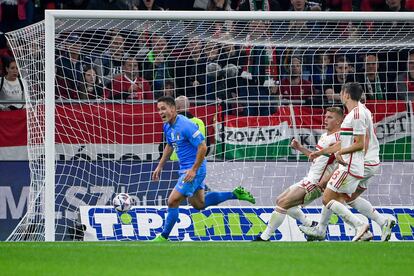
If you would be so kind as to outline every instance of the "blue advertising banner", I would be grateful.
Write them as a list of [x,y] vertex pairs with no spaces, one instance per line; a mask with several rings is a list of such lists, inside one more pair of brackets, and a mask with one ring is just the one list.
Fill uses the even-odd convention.
[[[72,240],[73,236],[67,228],[71,228],[75,222],[80,222],[80,206],[90,206],[94,213],[89,213],[82,218],[90,225],[88,234],[92,235],[90,239],[150,239],[162,228],[165,209],[156,206],[166,206],[166,200],[178,177],[176,163],[167,163],[162,173],[161,181],[155,182],[149,180],[156,163],[135,161],[73,161],[58,161],[56,169],[56,196],[57,240]],[[183,207],[177,234],[171,237],[181,240],[248,240],[262,229],[271,213],[274,196],[281,193],[288,183],[295,183],[296,179],[287,179],[285,184],[274,185],[270,174],[266,179],[266,186],[272,191],[255,191],[253,185],[253,194],[265,194],[269,195],[257,198],[259,206],[267,206],[263,208],[243,208],[239,206],[234,209],[218,208],[201,212]],[[2,161],[0,165],[0,240],[5,240],[13,230],[26,212],[29,200],[30,171],[28,161]],[[379,211],[395,218],[398,223],[394,230],[393,240],[413,240],[414,219],[412,199],[408,193],[386,195],[388,201],[394,207],[381,207]],[[397,191],[404,190],[411,182],[410,175],[404,172],[412,172],[411,164],[403,164],[396,166],[389,164],[382,164],[382,176],[373,181],[368,192],[372,190],[377,194],[380,186],[383,191]],[[254,162],[244,164],[247,173],[239,173],[237,168],[241,165],[235,162],[219,163],[210,162],[210,178],[207,183],[220,183],[220,190],[231,189],[225,184],[233,185],[242,181],[238,177],[252,178],[248,172],[254,173],[259,163]],[[132,225],[119,225],[117,213],[110,207],[93,209],[93,206],[110,206],[115,193],[127,192],[135,199],[137,208],[131,210]],[[299,233],[283,230],[287,225],[291,229],[297,229],[297,222],[288,218],[274,238],[282,240],[293,238],[299,240],[304,237]],[[339,220],[337,224],[330,225],[330,240],[343,240],[353,235]],[[317,220],[320,209],[315,205],[304,210]],[[138,225],[151,224],[145,233],[137,235],[135,231],[144,231]],[[280,163],[276,169],[292,168],[298,171],[298,167]],[[372,228],[377,238],[381,230],[374,222]],[[110,222],[104,221],[100,227],[99,220],[106,216],[112,217]],[[122,229],[120,236],[114,236],[113,229]],[[382,206],[381,201],[376,201],[374,196],[373,206]],[[214,225],[203,230],[204,221]],[[224,221],[220,226],[214,226],[215,220]],[[232,179],[220,182],[224,175]],[[386,178],[395,175],[402,179]],[[224,174],[219,172],[219,167],[223,167]],[[274,170],[265,170],[264,173],[268,172],[274,174]],[[230,172],[236,172],[233,177]],[[260,163],[264,167],[267,163]],[[101,237],[97,235],[102,231]],[[220,231],[220,235],[215,235]]]
[[[190,208],[180,208],[179,220],[171,232],[169,239],[175,241],[251,241],[264,230],[274,208],[266,207],[215,207],[200,211]],[[81,221],[86,227],[84,240],[93,241],[129,240],[146,241],[155,238],[162,230],[166,215],[166,207],[134,207],[127,214],[131,219],[126,222],[120,218],[121,214],[110,207],[100,206],[95,207],[81,206]],[[391,241],[414,241],[414,209],[410,207],[388,207],[377,209],[380,213],[397,221],[397,225],[393,229]],[[271,240],[276,241],[305,241],[304,235],[298,229],[299,222],[287,216],[284,222],[278,229]],[[328,227],[327,241],[348,241],[352,240],[354,233],[350,226],[346,225],[339,217],[333,216]],[[304,208],[303,211],[315,220],[319,220],[321,208]],[[381,240],[381,228],[375,223],[369,221],[375,240]],[[366,217],[359,215],[366,222]]]
[[[174,186],[178,177],[177,171],[178,167],[176,163],[167,163],[162,173],[161,181],[155,182],[150,180],[152,172],[156,165],[152,162],[122,161],[66,161],[57,163],[56,170],[56,215],[58,227],[56,231],[58,240],[71,239],[70,235],[65,227],[74,225],[74,220],[79,220],[79,205],[110,205],[115,193],[126,192],[131,194],[135,200],[137,205],[149,206],[164,205],[170,191]],[[29,198],[30,174],[28,161],[1,161],[0,169],[0,240],[5,240],[16,226],[26,212]]]

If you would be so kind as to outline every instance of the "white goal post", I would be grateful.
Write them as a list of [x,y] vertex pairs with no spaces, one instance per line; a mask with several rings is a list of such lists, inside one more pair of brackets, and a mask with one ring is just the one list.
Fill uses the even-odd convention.
[[[34,99],[27,95],[28,108],[35,105],[34,100],[44,103],[44,116],[44,138],[43,145],[32,145],[44,147],[44,167],[40,166],[44,173],[44,189],[35,191],[44,195],[44,203],[41,208],[34,208],[39,224],[44,224],[44,228],[28,227],[19,229],[19,225],[9,240],[22,240],[26,231],[45,232],[32,239],[50,241],[61,240],[65,238],[56,238],[56,166],[57,162],[56,141],[56,106],[61,99],[56,99],[56,49],[62,48],[66,38],[72,35],[81,36],[83,32],[94,31],[92,25],[97,29],[111,29],[120,32],[146,27],[145,31],[139,31],[138,37],[144,36],[144,32],[153,32],[161,37],[170,27],[173,33],[179,24],[183,29],[182,36],[196,36],[207,45],[259,45],[265,47],[283,47],[282,56],[295,55],[290,52],[301,54],[310,49],[316,51],[320,49],[352,56],[376,52],[388,57],[392,52],[405,53],[414,48],[414,13],[379,12],[374,13],[362,12],[220,12],[156,11],[110,11],[46,10],[45,15],[44,30],[28,30],[44,36],[44,96],[38,96]],[[30,57],[22,56],[25,34],[19,30],[7,35],[24,78],[33,78],[32,73],[24,70],[29,69]],[[247,185],[260,197],[270,197],[260,202],[270,207],[277,194],[268,194],[266,181],[258,178],[256,190],[253,183]],[[409,158],[402,160],[402,174],[408,173],[413,167],[413,156],[411,152],[404,152]],[[83,50],[83,54],[90,54],[91,49],[103,50],[98,38],[85,38],[91,44]],[[247,22],[263,21],[266,26],[260,25],[257,30],[258,35],[252,35]],[[293,161],[285,166],[296,168],[304,160],[297,155],[296,159],[291,156],[283,161]],[[218,151],[213,151],[209,158],[213,164],[215,160],[225,161],[234,161],[229,157],[220,158]],[[405,124],[407,140],[413,139],[412,124],[411,118]],[[288,99],[283,100],[281,95],[276,106],[287,105],[292,112],[295,105]],[[412,190],[407,198],[400,195],[402,206],[413,205]],[[176,37],[167,43],[175,50],[185,43]],[[300,107],[320,107],[321,103],[298,101]],[[293,119],[294,130],[290,136],[299,137],[301,131]],[[306,173],[294,170],[293,180],[298,181]],[[362,31],[365,27],[361,27],[372,23],[377,30],[372,32]],[[240,167],[245,166],[251,158],[246,156],[240,158]],[[408,114],[412,108],[411,100],[406,99],[407,110],[403,111]],[[393,152],[388,160],[398,162],[397,153]],[[378,202],[382,202],[382,193],[377,190]],[[293,28],[290,22],[299,22],[300,27]],[[313,29],[305,26],[307,22],[314,22]],[[386,201],[385,206],[395,205],[395,202]],[[276,179],[289,175],[272,175]],[[258,114],[248,113],[244,115],[255,117]],[[402,133],[394,133],[395,137],[401,138]],[[214,22],[219,22],[220,27],[214,28]],[[229,149],[225,146],[224,151],[234,151],[234,148]],[[214,174],[215,170],[210,168],[208,174]],[[278,64],[279,76],[283,69]],[[222,31],[223,35],[216,35],[217,30]],[[277,83],[281,80],[272,79],[273,84]],[[34,120],[33,115],[29,115],[28,120]],[[268,166],[265,155],[264,167]],[[68,139],[74,139],[69,132]],[[314,133],[322,133],[321,128]],[[261,36],[262,31],[269,35]],[[409,177],[398,181],[405,182]],[[114,146],[119,141],[113,140]],[[217,128],[223,126],[216,123]],[[377,121],[384,123],[382,118]],[[161,132],[160,128],[153,131]],[[215,137],[217,142],[221,137]],[[222,188],[213,185],[212,188]],[[356,57],[353,62],[357,64]],[[248,177],[257,176],[253,174]]]

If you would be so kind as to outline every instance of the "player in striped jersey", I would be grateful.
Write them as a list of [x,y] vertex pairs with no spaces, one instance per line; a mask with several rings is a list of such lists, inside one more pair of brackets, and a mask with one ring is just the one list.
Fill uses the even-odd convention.
[[[329,174],[335,169],[334,155],[321,155],[313,161],[308,173],[302,180],[286,189],[276,200],[276,205],[275,209],[272,213],[266,229],[263,233],[256,238],[256,241],[267,241],[274,235],[276,230],[283,222],[287,214],[298,220],[304,225],[309,226],[313,225],[311,220],[305,216],[298,206],[308,204],[322,195],[322,189],[318,186],[318,182],[320,181],[324,174]],[[339,131],[343,118],[343,112],[341,108],[335,107],[331,107],[326,109],[325,120],[325,128],[327,132],[321,136],[316,147],[319,150],[326,148],[339,141]],[[312,152],[304,147],[296,139],[292,139],[291,146],[305,155],[309,156]]]
[[364,178],[360,180],[357,189],[347,201],[348,205],[358,210],[362,214],[375,222],[380,226],[382,231],[381,240],[387,242],[390,238],[392,229],[395,224],[395,221],[382,215],[374,208],[370,202],[360,196],[367,188],[368,180],[378,171],[380,163],[379,156],[379,143],[375,133],[372,114],[366,106],[359,102],[359,111],[365,113],[365,117],[367,129],[365,140],[365,148],[366,150],[364,158]]
[[[365,139],[368,127],[366,118],[367,114],[361,109],[360,102],[363,91],[360,83],[347,83],[343,85],[341,92],[341,100],[349,112],[346,116],[341,126],[341,142],[340,149],[334,154],[339,164],[338,168],[332,175],[324,192],[322,201],[324,205],[321,216],[321,223],[326,225],[332,212],[339,216],[348,224],[354,227],[356,231],[353,241],[368,240],[372,239],[372,234],[369,230],[369,225],[361,220],[346,207],[346,202],[350,200],[352,196],[357,189],[360,180],[364,178],[364,159],[365,155],[364,148],[366,144]],[[315,234],[307,232],[305,227],[300,227],[301,231],[308,235]]]
[[[382,241],[388,241],[390,238],[392,229],[395,224],[394,220],[387,218],[375,209],[370,202],[360,196],[367,188],[368,180],[378,171],[380,162],[379,157],[379,143],[375,133],[373,121],[371,112],[367,109],[365,105],[359,102],[358,105],[359,112],[364,113],[365,123],[366,127],[364,165],[364,177],[360,180],[356,191],[345,201],[348,205],[356,209],[360,213],[377,223],[381,228],[382,233],[381,238]],[[315,239],[320,240],[324,240],[326,235],[326,231],[330,216],[331,213],[329,209],[324,208],[322,211],[322,218],[319,224],[315,227],[299,227],[307,236],[309,240]],[[319,155],[334,152],[340,150],[340,144],[339,147],[333,147],[311,154],[310,159],[319,156]]]

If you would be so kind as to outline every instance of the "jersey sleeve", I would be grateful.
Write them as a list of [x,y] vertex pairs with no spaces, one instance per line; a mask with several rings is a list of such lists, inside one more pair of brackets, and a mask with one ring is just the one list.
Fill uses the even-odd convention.
[[188,121],[188,122],[185,126],[184,130],[184,134],[188,140],[194,147],[198,147],[205,139],[205,138],[201,132],[196,124],[190,121]]
[[353,135],[365,135],[366,133],[367,127],[365,123],[365,115],[363,112],[359,112],[360,110],[354,114],[354,118],[352,123],[353,125]]
[[168,145],[172,146],[172,143],[171,138],[169,134],[167,125],[165,124],[164,123],[163,128],[164,136],[166,141]]

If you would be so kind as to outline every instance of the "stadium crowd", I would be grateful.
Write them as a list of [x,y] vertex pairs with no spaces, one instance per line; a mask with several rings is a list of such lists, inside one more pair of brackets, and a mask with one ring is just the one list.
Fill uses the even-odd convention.
[[[60,99],[89,100],[93,99],[110,100],[130,99],[137,100],[154,100],[164,95],[176,96],[185,95],[199,104],[224,100],[229,113],[237,115],[268,115],[274,112],[277,101],[281,99],[291,103],[318,106],[334,103],[339,100],[339,93],[343,83],[357,81],[364,85],[366,100],[414,100],[414,52],[411,48],[391,51],[372,51],[353,49],[293,49],[269,46],[207,43],[197,38],[183,39],[177,47],[171,37],[157,34],[135,36],[114,30],[106,31],[98,30],[93,33],[66,33],[56,50],[56,96]],[[3,33],[23,27],[43,19],[43,9],[181,10],[300,11],[414,11],[414,0],[362,0],[358,1],[344,0],[309,1],[303,0],[182,0],[178,1],[154,0],[91,0],[53,1],[10,0],[0,3],[1,40],[0,45],[1,69],[0,100],[23,100],[24,80],[20,79],[12,53]],[[319,26],[295,22],[288,26],[288,30],[315,29]],[[11,110],[21,108],[18,104],[0,104],[0,110]],[[104,47],[89,44],[92,37],[103,42]],[[247,29],[256,30],[261,28],[260,23],[251,22]],[[223,26],[217,24],[217,36],[227,34],[220,33]],[[251,32],[251,38],[256,35],[261,32]]]

